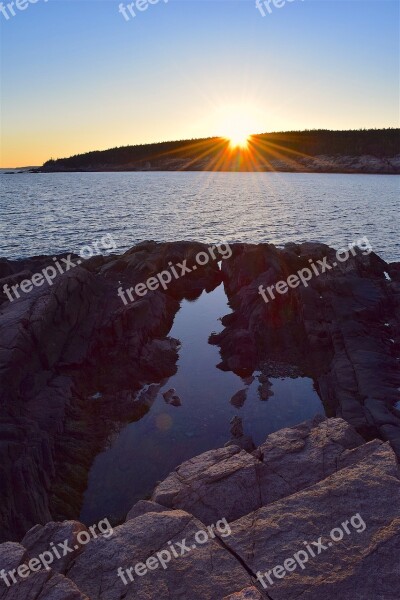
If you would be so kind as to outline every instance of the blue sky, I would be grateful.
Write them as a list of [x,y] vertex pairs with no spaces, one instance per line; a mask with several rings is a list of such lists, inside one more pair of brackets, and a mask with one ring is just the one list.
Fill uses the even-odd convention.
[[316,128],[346,129],[350,128],[399,126],[399,2],[395,0],[294,0],[262,17],[253,0],[161,0],[127,22],[118,11],[119,2],[104,0],[39,0],[6,20],[0,13],[2,83],[2,167],[40,163],[51,157],[55,158],[91,150],[136,143],[227,134],[239,122],[252,133],[277,130]]

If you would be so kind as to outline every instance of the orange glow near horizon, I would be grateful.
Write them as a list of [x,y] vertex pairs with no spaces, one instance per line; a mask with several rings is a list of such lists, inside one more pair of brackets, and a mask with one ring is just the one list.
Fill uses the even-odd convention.
[[[312,158],[306,154],[291,149],[285,143],[285,138],[281,136],[279,140],[268,140],[256,135],[247,135],[240,137],[232,134],[231,138],[224,137],[201,140],[194,140],[185,149],[185,154],[193,156],[179,169],[186,171],[192,168],[211,172],[228,171],[246,171],[251,172],[276,171],[271,160],[278,160],[286,162],[293,170],[302,169],[301,158]],[[175,150],[160,153],[154,158],[170,157],[174,155],[178,158],[182,152],[181,147]]]
[[[290,143],[286,144],[285,135],[279,135],[276,139],[248,133],[253,130],[241,126],[241,122],[237,119],[230,122],[229,133],[226,126],[224,136],[204,139],[194,139],[187,143],[172,150],[161,149],[157,153],[157,146],[151,160],[166,158],[175,158],[184,162],[177,169],[186,170],[223,171],[247,171],[251,172],[264,171],[274,171],[274,165],[271,161],[278,160],[286,162],[295,171],[299,168],[303,168],[300,161],[308,155],[290,148]],[[290,136],[289,142],[294,139]]]
[[246,149],[248,146],[250,135],[243,134],[239,132],[235,134],[230,135],[228,139],[229,139],[230,147],[233,149]]
[[244,150],[248,149],[251,136],[261,127],[261,119],[258,118],[258,114],[256,108],[250,103],[245,104],[227,105],[221,106],[216,115],[217,119],[219,116],[221,130],[224,137],[229,141],[230,150]]
[[[126,145],[149,144],[159,141],[181,140],[186,141],[183,147],[189,152],[185,169],[192,167],[214,170],[258,170],[262,151],[258,151],[262,142],[258,143],[257,132],[266,131],[268,127],[264,113],[251,101],[233,104],[221,100],[210,113],[206,121],[201,123],[200,137],[193,136],[188,145],[190,133],[183,135],[167,135],[158,137],[146,134],[147,129],[146,125],[132,137],[120,138],[121,142],[116,142],[118,127],[108,130],[93,129],[88,126],[86,132],[88,142],[81,146],[81,132],[76,128],[71,127],[67,134],[60,136],[60,129],[48,130],[46,136],[41,135],[37,126],[34,135],[29,141],[30,147],[26,145],[26,133],[22,127],[12,133],[10,129],[1,137],[8,156],[4,156],[2,168],[10,168],[28,166],[39,166],[51,158],[58,159],[96,150],[100,151]],[[178,158],[182,158],[182,149],[159,153],[155,146],[153,158],[174,155]],[[213,138],[204,138],[212,132],[218,134]],[[47,147],[53,148],[50,152]]]

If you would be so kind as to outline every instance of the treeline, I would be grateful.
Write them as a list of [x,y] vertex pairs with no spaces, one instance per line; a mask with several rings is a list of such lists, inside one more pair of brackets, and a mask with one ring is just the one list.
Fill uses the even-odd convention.
[[290,150],[313,156],[324,154],[333,155],[347,155],[351,156],[372,155],[380,158],[385,157],[392,157],[400,153],[400,129],[349,130],[344,131],[314,130],[298,132],[271,133],[257,136],[267,142],[273,142]]
[[217,156],[220,151],[222,145],[227,145],[226,141],[219,138],[207,138],[205,139],[176,141],[130,146],[118,147],[102,151],[94,151],[62,159],[48,161],[42,166],[45,168],[57,167],[70,169],[104,167],[141,166],[145,166],[145,163],[156,160],[169,159],[195,159],[201,157],[204,153],[208,156],[213,153]]
[[[252,136],[250,147],[256,149],[257,160],[268,159],[276,155],[294,157],[296,153],[312,157],[320,155],[351,156],[371,155],[379,158],[392,157],[400,153],[400,129],[386,129],[358,130],[343,131],[315,130],[268,133]],[[187,161],[188,165],[202,160],[217,161],[228,150],[229,142],[223,138],[204,138],[206,139],[188,140],[119,147],[103,151],[95,151],[66,158],[47,161],[43,166],[43,170],[111,170],[129,168],[144,168],[174,160]]]

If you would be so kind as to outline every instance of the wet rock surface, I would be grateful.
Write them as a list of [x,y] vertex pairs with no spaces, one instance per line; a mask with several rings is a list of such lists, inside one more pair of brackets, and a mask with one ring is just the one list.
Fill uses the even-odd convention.
[[[390,444],[377,440],[365,442],[351,426],[339,418],[329,419],[320,418],[274,433],[252,454],[233,448],[211,450],[182,465],[157,488],[154,495],[158,502],[140,501],[131,510],[125,523],[114,528],[112,534],[91,539],[72,560],[57,567],[60,572],[41,570],[8,587],[1,583],[0,600],[155,600],[229,600],[294,599],[302,596],[313,600],[347,598],[394,600],[398,598],[398,554],[400,547],[400,468]],[[71,542],[82,525],[71,522],[33,528],[20,543],[0,544],[0,569],[16,568],[26,562],[32,551],[40,551],[45,545],[68,536]],[[297,562],[292,558],[307,545],[316,551]],[[253,501],[241,502],[242,496],[254,492]],[[272,584],[267,580],[280,565]],[[211,512],[208,506],[216,497],[218,501]],[[256,481],[253,475],[257,465],[261,466]],[[231,498],[232,494],[240,508],[236,510]]]
[[[266,304],[258,292],[259,285],[270,286],[309,265],[309,260],[335,260],[335,251],[321,244],[289,244],[281,250],[271,245],[233,244],[233,257],[222,261],[222,273],[215,261],[172,282],[166,290],[160,288],[125,304],[117,293],[142,283],[168,266],[186,260],[192,265],[198,252],[208,250],[206,245],[189,242],[165,244],[144,241],[121,256],[94,257],[57,277],[51,287],[43,285],[11,302],[0,294],[0,521],[0,540],[20,540],[33,525],[74,518],[78,515],[90,465],[112,431],[128,421],[139,420],[151,407],[163,381],[175,373],[180,342],[167,337],[182,298],[196,299],[204,290],[210,291],[223,280],[233,313],[223,317],[224,330],[210,339],[221,348],[221,369],[233,371],[250,381],[255,370],[261,371],[260,396],[268,399],[270,377],[306,375],[313,378],[328,415],[342,417],[361,435],[342,446],[341,461],[348,460],[374,447],[362,443],[377,438],[388,442],[400,457],[400,411],[395,407],[400,399],[400,264],[388,264],[374,254],[359,254],[312,280]],[[235,519],[261,507],[267,498],[276,500],[302,488],[296,476],[292,484],[282,470],[276,477],[265,468],[261,447],[253,453],[248,439],[240,449],[236,444],[219,450],[223,464],[211,453],[204,463],[180,467],[183,479],[191,485],[202,472],[211,496],[211,505],[205,508],[195,489],[184,494],[174,474],[156,489],[154,499],[169,507],[174,498],[182,501],[182,508],[205,522],[219,514],[220,491],[213,502],[214,482],[221,476],[227,485],[222,506]],[[21,261],[0,260],[0,285],[16,285],[53,263],[51,257],[37,257]],[[245,401],[242,391],[232,398],[235,407]],[[263,486],[263,478],[272,479],[271,486]],[[239,501],[236,489],[245,490]],[[292,466],[282,457],[286,469]]]

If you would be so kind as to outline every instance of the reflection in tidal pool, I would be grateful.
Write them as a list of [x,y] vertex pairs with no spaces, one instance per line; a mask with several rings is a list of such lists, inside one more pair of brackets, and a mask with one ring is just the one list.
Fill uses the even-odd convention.
[[[162,386],[150,411],[139,421],[126,425],[111,442],[110,447],[97,456],[92,466],[80,519],[90,525],[107,516],[115,521],[121,521],[136,501],[149,496],[157,482],[184,461],[207,450],[223,446],[230,438],[230,421],[235,414],[243,418],[244,434],[252,436],[256,445],[262,443],[268,434],[287,426],[292,426],[318,414],[325,414],[322,404],[310,378],[299,378],[271,379],[273,396],[261,402],[258,392],[259,383],[256,377],[248,386],[234,373],[221,371],[215,367],[221,361],[218,348],[208,344],[208,337],[214,331],[220,331],[222,327],[218,319],[231,311],[222,285],[209,294],[204,293],[195,302],[183,301],[170,334],[181,341],[177,373]],[[182,401],[182,406],[177,407],[168,405],[161,394],[174,387]],[[247,397],[241,409],[232,405],[229,400],[237,392],[247,388]]]

